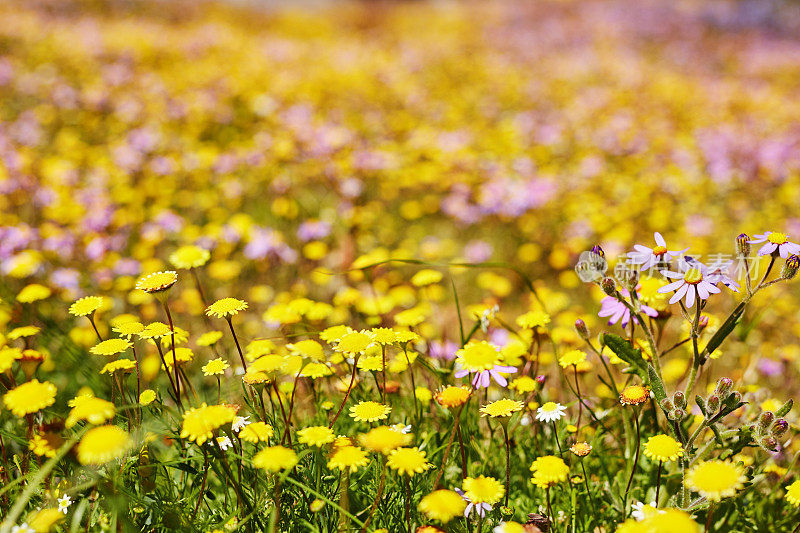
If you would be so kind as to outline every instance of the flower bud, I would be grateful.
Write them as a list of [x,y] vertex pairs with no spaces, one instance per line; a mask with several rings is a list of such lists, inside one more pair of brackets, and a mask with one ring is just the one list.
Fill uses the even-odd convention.
[[721,397],[727,398],[728,394],[731,390],[733,385],[733,381],[729,378],[723,376],[718,382],[716,386],[715,393]]
[[640,277],[639,271],[635,270],[630,270],[627,274],[625,279],[626,283],[626,287],[631,294],[635,293],[637,285],[639,285]]
[[578,333],[583,339],[588,340],[590,333],[585,323],[582,319],[577,319],[575,322],[575,328]]
[[604,277],[601,282],[601,287],[605,294],[612,296],[616,293],[616,284],[613,278],[609,277]]
[[750,253],[751,247],[749,242],[750,238],[746,233],[742,233],[736,237],[736,249],[737,255],[747,257]]
[[784,419],[777,419],[773,424],[770,431],[772,435],[776,438],[781,438],[785,434],[789,427],[788,422]]
[[782,269],[781,276],[786,279],[791,279],[796,276],[797,273],[800,268],[800,257],[793,254],[789,255]]
[[710,418],[710,416],[716,414],[719,409],[720,405],[720,401],[719,396],[713,394],[707,398],[707,414]]
[[761,429],[766,429],[771,426],[774,420],[775,420],[775,416],[773,412],[769,411],[763,411],[759,417],[758,422]]
[[685,396],[682,392],[678,391],[673,394],[673,401],[676,407],[680,409],[685,409],[686,405],[686,400]]
[[590,251],[595,254],[601,256],[599,257],[604,257],[605,255],[603,249],[598,245],[594,245],[591,249]]
[[671,411],[675,408],[673,402],[668,398],[666,398],[662,400],[660,404],[663,410],[667,412]]
[[544,375],[537,375],[535,379],[537,383],[541,386],[542,386],[545,384],[546,380],[546,376]]
[[686,412],[682,409],[676,409],[668,413],[668,418],[671,420],[675,421],[679,421],[683,419],[686,415]]
[[500,508],[501,516],[505,519],[507,520],[514,516],[514,509],[510,507],[506,506],[501,506]]
[[740,392],[738,391],[734,391],[730,393],[726,399],[726,403],[727,403],[733,407],[734,406],[738,405],[742,400],[742,396]]
[[700,319],[698,326],[698,331],[703,331],[708,325],[709,321],[708,316],[704,315],[703,314]]
[[768,436],[763,438],[758,442],[760,446],[769,451],[775,451],[778,446],[778,440],[771,436]]

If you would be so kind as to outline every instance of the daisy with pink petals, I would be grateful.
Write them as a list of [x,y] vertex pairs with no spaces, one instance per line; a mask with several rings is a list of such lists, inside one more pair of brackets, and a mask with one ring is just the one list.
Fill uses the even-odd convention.
[[675,292],[669,301],[671,305],[684,298],[686,308],[692,308],[696,299],[706,300],[712,294],[720,293],[721,289],[707,279],[711,274],[707,266],[692,258],[685,259],[681,258],[678,264],[678,273],[662,269],[661,274],[668,278],[678,280],[658,289],[659,293]]
[[757,255],[761,256],[773,254],[777,251],[780,256],[785,259],[791,254],[796,254],[800,253],[800,245],[788,241],[788,235],[783,233],[773,232],[766,232],[763,234],[756,234],[753,239],[749,240],[749,243],[755,244],[766,243],[758,250]]
[[505,366],[500,364],[500,354],[498,348],[492,344],[485,341],[473,341],[456,352],[456,364],[457,370],[454,375],[457,379],[475,373],[472,383],[475,388],[488,388],[492,378],[502,387],[506,387],[508,382],[502,374],[516,373],[516,368],[512,366]]
[[672,259],[681,255],[689,249],[688,247],[682,250],[668,250],[665,239],[659,232],[655,232],[654,237],[656,244],[655,248],[650,248],[640,245],[633,245],[636,251],[627,253],[630,263],[636,265],[641,265],[642,270],[646,270],[662,262],[668,262]]
[[[608,325],[612,325],[620,321],[623,328],[627,327],[631,317],[629,308],[621,301],[613,296],[607,296],[601,300],[601,308],[598,314],[599,317],[610,317],[608,321]],[[659,314],[656,310],[649,306],[642,304],[641,311],[648,316],[655,317]],[[629,299],[631,295],[627,289],[621,288],[618,290],[624,298]],[[634,316],[634,323],[638,325],[639,321]]]

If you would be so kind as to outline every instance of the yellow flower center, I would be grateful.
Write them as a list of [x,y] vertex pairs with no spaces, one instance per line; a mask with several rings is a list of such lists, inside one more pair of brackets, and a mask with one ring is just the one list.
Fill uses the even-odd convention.
[[691,284],[696,284],[700,283],[703,279],[703,275],[700,269],[694,268],[690,268],[685,272],[684,277],[685,282]]
[[557,409],[557,405],[553,402],[546,402],[542,407],[541,406],[542,410],[548,412],[553,411]]
[[771,243],[780,245],[785,243],[788,239],[786,234],[783,233],[771,232],[767,238],[767,240]]
[[652,251],[653,255],[660,256],[664,255],[668,251],[666,247],[664,246],[655,246]]

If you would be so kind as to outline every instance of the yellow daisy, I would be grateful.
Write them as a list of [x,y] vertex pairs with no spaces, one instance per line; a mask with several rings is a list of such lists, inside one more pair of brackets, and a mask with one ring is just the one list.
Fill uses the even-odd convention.
[[69,313],[75,316],[81,317],[90,315],[102,307],[104,303],[103,297],[95,296],[86,296],[75,301],[69,308]]
[[386,419],[391,411],[391,407],[372,401],[363,401],[358,404],[350,408],[350,416],[357,421],[370,422]]
[[142,277],[137,281],[135,287],[137,290],[141,290],[147,293],[157,293],[165,291],[172,287],[177,281],[177,273],[174,271],[163,271],[159,272],[155,272]]
[[230,316],[234,316],[240,312],[248,308],[247,302],[234,298],[229,297],[221,299],[208,306],[205,312],[207,316],[214,316],[218,318],[225,318]]
[[298,461],[297,454],[292,450],[279,445],[265,448],[256,454],[253,458],[253,464],[258,468],[272,472],[276,472],[293,468],[297,465]]
[[127,358],[123,358],[112,362],[107,363],[100,371],[101,374],[112,374],[116,372],[122,372],[126,373],[131,372],[136,368],[136,362]]
[[98,343],[90,349],[91,354],[109,356],[118,354],[125,351],[133,345],[130,342],[121,338],[112,338]]
[[664,434],[651,436],[645,444],[644,449],[644,454],[648,457],[656,461],[675,461],[684,454],[683,446],[673,438]]
[[183,418],[182,430],[180,436],[195,442],[200,445],[213,436],[213,431],[224,425],[231,423],[235,416],[235,411],[227,405],[206,405],[204,402],[200,407],[191,409],[184,413]]
[[57,390],[55,385],[46,381],[40,383],[36,378],[11,390],[4,395],[3,400],[6,407],[11,410],[13,414],[20,417],[37,412],[51,405],[55,402],[55,397]]
[[569,468],[564,461],[560,457],[552,456],[543,456],[536,459],[532,464],[530,469],[533,473],[533,483],[541,488],[546,488],[556,483],[562,482],[566,480],[569,473]]
[[734,496],[737,490],[743,488],[746,477],[742,466],[731,462],[719,460],[713,460],[698,463],[687,473],[685,483],[692,490],[711,501],[719,501],[723,498]]
[[428,519],[435,520],[445,523],[453,519],[462,515],[466,507],[466,502],[460,495],[453,491],[449,490],[437,490],[422,498],[419,504],[419,509]]
[[334,432],[326,426],[312,426],[299,430],[297,433],[299,442],[311,446],[320,447],[326,444],[333,442],[335,438]]
[[501,399],[481,407],[480,411],[485,416],[489,416],[493,418],[504,417],[509,417],[514,413],[523,409],[524,405],[523,402],[509,399]]
[[227,361],[226,361],[221,358],[217,358],[210,361],[202,367],[203,374],[206,376],[216,376],[224,374],[224,371],[230,366]]
[[464,479],[462,487],[466,497],[474,504],[486,503],[490,505],[494,505],[503,497],[505,490],[504,485],[494,478],[481,475],[476,478],[468,477]]
[[186,269],[197,268],[206,264],[210,257],[210,251],[194,245],[186,245],[180,247],[169,256],[170,263],[175,267],[181,269]]
[[240,439],[251,443],[264,442],[268,441],[273,435],[273,427],[263,422],[255,422],[245,426],[239,433],[238,435]]
[[106,425],[93,428],[86,433],[82,438],[77,447],[77,453],[80,463],[86,465],[101,465],[116,459],[122,457],[131,446],[132,442],[127,432],[120,428],[114,425]]
[[343,471],[348,469],[354,473],[358,468],[367,464],[368,460],[366,452],[360,448],[353,446],[339,446],[331,456],[327,464],[328,468],[332,469],[337,468]]
[[397,448],[389,453],[388,458],[387,465],[400,474],[405,474],[412,478],[415,473],[421,473],[433,466],[426,459],[426,453],[416,448]]

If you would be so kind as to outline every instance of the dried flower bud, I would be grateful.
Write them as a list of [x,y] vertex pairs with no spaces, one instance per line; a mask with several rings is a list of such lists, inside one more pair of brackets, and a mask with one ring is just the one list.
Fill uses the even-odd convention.
[[700,319],[698,326],[698,331],[703,331],[708,325],[709,321],[708,316],[704,315],[703,314]]
[[708,397],[706,405],[707,405],[707,414],[709,417],[717,413],[719,409],[720,405],[720,401],[719,396],[713,394]]
[[800,257],[794,255],[789,255],[782,269],[781,276],[786,279],[791,279],[796,276],[797,273],[800,268]]
[[681,409],[685,409],[686,405],[686,400],[685,396],[682,392],[678,391],[673,394],[673,400],[675,407]]
[[546,376],[544,375],[537,375],[535,379],[537,383],[541,386],[542,386],[545,384],[546,380]]
[[759,417],[758,422],[760,429],[766,429],[771,426],[775,419],[774,413],[770,411],[763,411]]
[[543,533],[547,533],[550,529],[550,525],[551,525],[549,517],[539,514],[533,513],[529,513],[527,521],[525,525],[529,525],[534,526],[540,529]]
[[737,255],[747,257],[750,253],[751,247],[749,242],[750,238],[746,233],[742,233],[736,237],[736,249]]
[[582,319],[577,319],[575,322],[575,328],[578,333],[583,339],[588,340],[590,333],[585,323]]
[[616,284],[613,278],[609,277],[604,277],[601,282],[601,287],[605,294],[611,296],[615,294],[616,290]]
[[718,382],[716,386],[715,393],[721,397],[727,398],[728,394],[731,390],[733,385],[733,381],[729,378],[723,376]]
[[767,436],[759,440],[758,444],[766,450],[771,451],[775,451],[778,446],[778,440],[771,436]]
[[673,410],[674,409],[674,405],[672,401],[668,398],[666,398],[661,401],[661,406],[664,411],[669,412]]
[[784,419],[777,419],[773,424],[770,431],[772,435],[776,438],[781,438],[785,434],[789,427],[788,422]]
[[595,254],[601,256],[599,257],[604,257],[605,255],[603,250],[600,245],[594,245],[591,249],[590,251]]

